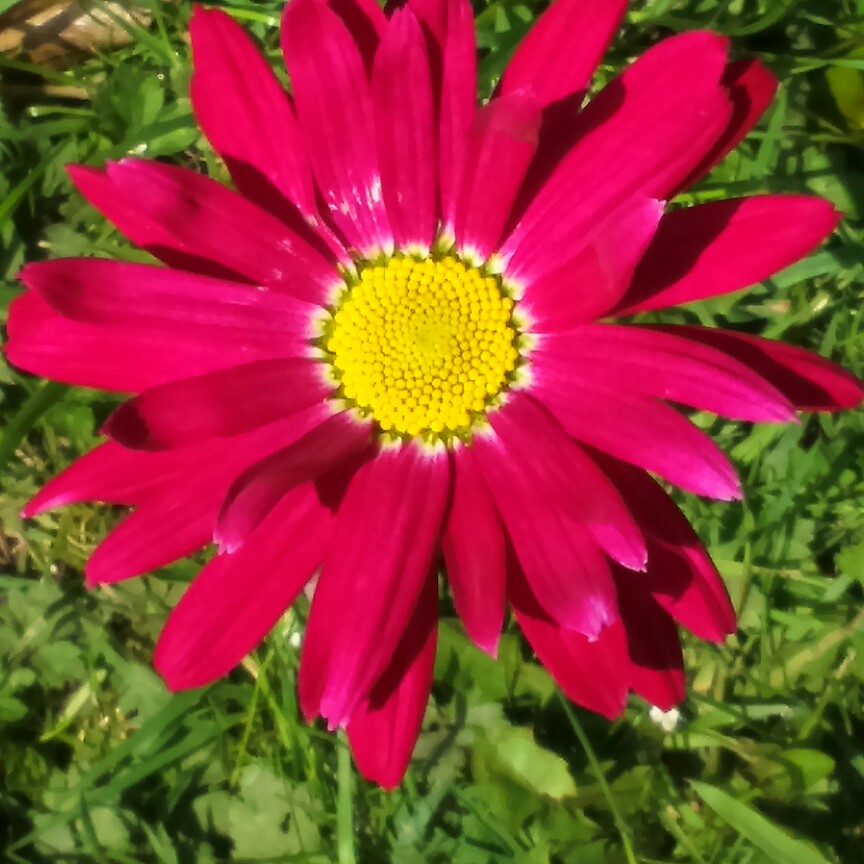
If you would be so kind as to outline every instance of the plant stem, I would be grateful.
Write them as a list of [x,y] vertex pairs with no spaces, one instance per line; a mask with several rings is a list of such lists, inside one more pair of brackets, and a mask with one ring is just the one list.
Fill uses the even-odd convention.
[[594,751],[582,726],[567,699],[559,692],[559,696],[569,721],[585,753],[592,771],[607,802],[617,828],[628,864],[638,864],[632,844],[628,827],[620,812],[608,783]]
[[353,810],[354,803],[353,798],[354,784],[350,750],[344,733],[340,733],[337,745],[337,781],[338,787],[337,810],[337,838],[338,860],[339,864],[356,864],[354,841]]

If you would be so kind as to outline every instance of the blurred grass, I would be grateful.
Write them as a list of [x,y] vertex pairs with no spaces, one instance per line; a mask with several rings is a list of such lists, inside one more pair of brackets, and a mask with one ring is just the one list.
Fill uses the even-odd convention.
[[[612,724],[564,704],[512,631],[504,637],[498,664],[473,650],[452,618],[442,625],[436,686],[413,767],[402,789],[386,795],[347,772],[340,739],[299,722],[295,696],[297,617],[288,615],[256,655],[225,680],[202,692],[170,696],[150,667],[149,655],[161,622],[197,566],[186,561],[151,577],[87,593],[79,573],[84,560],[118,515],[109,508],[81,505],[22,524],[17,511],[39,484],[93,444],[94,430],[113,403],[103,394],[43,384],[0,364],[0,832],[0,849],[9,862],[415,862],[549,864],[672,864],[853,864],[864,859],[864,759],[862,583],[864,566],[864,418],[859,414],[807,419],[794,429],[704,421],[742,469],[747,495],[744,506],[683,501],[723,571],[740,613],[741,631],[720,648],[686,641],[691,692],[676,731],[664,732],[635,697],[622,721]],[[603,71],[607,75],[665,34],[708,26],[732,35],[735,53],[759,55],[781,75],[784,89],[757,131],[691,197],[698,200],[771,190],[814,191],[831,198],[849,216],[824,250],[742,297],[724,298],[674,313],[677,320],[724,324],[802,344],[864,372],[864,156],[862,150],[864,0],[644,0],[635,3]],[[141,258],[71,190],[62,166],[69,161],[99,162],[131,152],[178,161],[223,178],[224,171],[195,128],[186,92],[190,69],[184,30],[188,5],[153,3],[150,29],[133,29],[133,43],[59,72],[0,57],[0,311],[18,291],[13,276],[24,260],[81,254]],[[539,8],[506,0],[478,4],[482,85],[487,91]],[[278,1],[220,3],[255,32],[276,63]]]

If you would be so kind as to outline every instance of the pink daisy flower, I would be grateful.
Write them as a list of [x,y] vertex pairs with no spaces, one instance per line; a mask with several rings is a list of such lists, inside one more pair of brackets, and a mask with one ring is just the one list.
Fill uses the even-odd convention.
[[518,48],[489,104],[476,106],[475,37],[469,0],[411,0],[387,18],[372,0],[291,0],[284,13],[282,43],[293,90],[290,98],[241,28],[222,12],[197,8],[192,18],[193,105],[201,127],[230,170],[235,189],[180,167],[135,159],[69,170],[80,192],[125,234],[167,267],[80,258],[27,265],[20,277],[28,289],[11,307],[6,352],[17,367],[64,382],[132,394],[104,424],[108,440],[47,484],[26,507],[26,515],[87,498],[135,508],[95,551],[86,569],[91,586],[148,572],[216,541],[218,552],[196,577],[165,624],[154,663],[172,690],[201,686],[227,673],[262,639],[310,580],[318,576],[302,650],[298,687],[303,714],[346,729],[361,772],[386,787],[399,783],[408,763],[431,687],[441,563],[465,630],[480,648],[494,655],[508,606],[533,650],[571,700],[613,718],[632,690],[666,710],[684,697],[678,624],[707,640],[722,640],[736,626],[733,608],[711,559],[657,478],[715,500],[741,496],[735,471],[721,450],[669,402],[747,421],[790,422],[798,410],[831,411],[860,404],[859,380],[808,351],[725,330],[617,322],[621,317],[732,292],[762,280],[809,253],[834,229],[838,217],[829,203],[814,197],[769,195],[669,210],[665,202],[707,173],[750,129],[772,98],[776,81],[758,62],[729,63],[727,40],[710,32],[688,32],[655,45],[583,107],[586,87],[624,11],[625,0],[556,0]]

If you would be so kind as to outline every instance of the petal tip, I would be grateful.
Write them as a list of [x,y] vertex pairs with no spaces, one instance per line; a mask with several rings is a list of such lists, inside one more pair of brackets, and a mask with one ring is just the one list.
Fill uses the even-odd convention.
[[86,588],[91,591],[110,581],[103,573],[99,573],[101,568],[93,566],[93,558],[85,564],[84,571],[84,583]]
[[40,504],[38,501],[38,493],[20,509],[19,514],[20,518],[25,519],[31,519],[48,509],[48,504]]
[[33,274],[35,267],[34,262],[27,262],[16,272],[14,279],[24,285],[29,289],[33,289],[32,280],[33,282]]
[[477,647],[493,659],[498,660],[499,642],[499,634],[491,638],[474,638],[474,642]]

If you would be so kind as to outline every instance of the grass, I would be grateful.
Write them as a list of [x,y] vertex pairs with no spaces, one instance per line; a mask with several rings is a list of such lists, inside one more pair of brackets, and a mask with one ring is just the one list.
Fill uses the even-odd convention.
[[[149,656],[161,622],[198,565],[185,561],[150,577],[87,593],[82,586],[81,565],[119,513],[83,504],[23,524],[17,512],[41,482],[91,446],[113,399],[34,380],[0,363],[0,836],[5,861],[22,862],[373,862],[473,864],[635,864],[850,864],[864,859],[864,713],[864,613],[864,419],[861,414],[808,418],[798,427],[760,427],[703,420],[741,469],[747,495],[743,506],[683,501],[726,578],[740,614],[740,631],[721,648],[686,641],[690,694],[677,729],[667,733],[648,717],[648,706],[634,697],[623,719],[611,724],[564,702],[510,629],[497,665],[469,646],[455,620],[443,621],[433,696],[413,766],[402,788],[387,795],[353,775],[342,739],[300,722],[295,704],[296,618],[288,616],[253,657],[227,679],[203,691],[170,696],[150,667]],[[776,103],[747,142],[691,194],[696,201],[771,190],[814,191],[831,198],[848,216],[824,250],[743,296],[696,304],[667,318],[732,326],[801,344],[864,372],[864,155],[861,148],[864,123],[864,2],[811,0],[644,0],[635,3],[603,69],[606,76],[666,33],[708,26],[732,35],[735,53],[761,55],[785,82]],[[62,166],[69,161],[99,162],[131,152],[170,159],[223,178],[225,172],[194,127],[187,96],[189,58],[184,29],[188,6],[153,3],[151,26],[131,29],[132,43],[59,71],[0,57],[5,102],[0,118],[0,317],[18,289],[13,276],[24,260],[90,254],[140,260],[140,256],[73,193]],[[528,3],[478,3],[482,85],[488,91],[508,55],[539,10]],[[221,4],[256,33],[276,63],[278,1]]]

